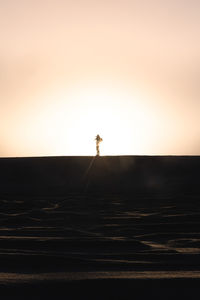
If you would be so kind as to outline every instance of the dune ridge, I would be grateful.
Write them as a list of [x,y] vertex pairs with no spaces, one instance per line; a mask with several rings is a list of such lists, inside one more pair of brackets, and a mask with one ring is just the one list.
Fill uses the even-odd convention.
[[0,158],[0,194],[10,194],[55,195],[63,195],[67,192],[120,193],[144,192],[150,192],[152,191],[166,193],[199,193],[199,180],[200,156],[104,156],[102,157],[50,157],[18,158]]

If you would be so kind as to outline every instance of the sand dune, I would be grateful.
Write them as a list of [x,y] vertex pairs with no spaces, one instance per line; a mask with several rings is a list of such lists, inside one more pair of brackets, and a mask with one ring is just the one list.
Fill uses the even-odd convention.
[[[134,289],[140,289],[143,284],[149,286],[146,280],[164,280],[163,288],[168,291],[166,295],[171,298],[170,290],[183,290],[177,280],[184,280],[193,295],[197,290],[200,274],[200,196],[198,188],[196,174],[200,159],[196,158],[182,158],[173,158],[172,169],[163,170],[163,162],[161,158],[143,158],[148,168],[155,160],[157,165],[154,175],[159,171],[162,175],[166,184],[164,188],[146,186],[142,179],[134,182],[136,177],[134,163],[125,169],[117,167],[108,174],[111,184],[110,189],[108,184],[103,192],[104,176],[108,169],[109,158],[103,158],[104,167],[98,165],[101,161],[87,175],[87,180],[91,181],[86,191],[82,182],[78,181],[75,192],[74,181],[78,171],[82,172],[83,168],[78,165],[80,158],[76,161],[77,166],[74,170],[66,167],[68,159],[61,159],[66,169],[66,178],[70,178],[71,172],[73,179],[70,184],[64,181],[65,176],[64,169],[60,170],[60,158],[57,165],[49,172],[51,158],[43,159],[12,160],[0,160],[1,171],[0,210],[0,289],[5,297],[23,289],[29,288],[29,293],[37,287],[38,291],[37,299],[44,299],[44,295],[52,296],[52,285],[58,292],[60,288],[65,295],[69,290],[73,293],[70,282],[76,282],[76,287],[81,287],[90,299],[110,299],[110,294],[105,294],[101,291],[101,298],[97,295],[88,294],[91,290],[88,282],[92,282],[93,287],[108,287],[108,280],[111,294],[117,299],[125,299],[132,295],[122,297],[122,290],[126,287],[133,294],[132,288],[123,280],[131,280]],[[48,168],[42,171],[40,178],[36,178],[35,173],[41,162],[41,170],[45,163]],[[50,181],[54,178],[59,178],[62,187],[60,191],[56,181]],[[180,170],[176,171],[176,180],[173,181],[175,167],[182,166]],[[121,177],[122,185],[118,187],[116,183]],[[191,172],[186,174],[181,171],[189,168]],[[120,280],[117,289],[113,280]],[[156,287],[153,282],[152,286],[152,296]],[[7,164],[5,177],[2,176]],[[98,176],[93,178],[95,169]],[[145,169],[143,164],[141,174],[143,174]],[[48,190],[48,185],[52,184],[52,189]],[[84,288],[80,280],[85,282]],[[19,171],[19,177],[14,178]],[[47,178],[42,178],[45,172]],[[193,182],[190,177],[196,177]],[[128,183],[124,190],[126,179]],[[147,170],[149,174],[154,171]],[[22,170],[17,169],[23,166]]]

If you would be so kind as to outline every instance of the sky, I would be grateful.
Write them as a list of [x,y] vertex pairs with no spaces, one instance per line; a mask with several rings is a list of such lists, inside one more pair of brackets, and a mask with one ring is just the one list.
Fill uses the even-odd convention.
[[97,0],[0,0],[0,157],[15,156],[78,155],[95,155],[95,134],[101,134],[103,141],[100,146],[102,155],[200,155],[200,1],[196,0]]

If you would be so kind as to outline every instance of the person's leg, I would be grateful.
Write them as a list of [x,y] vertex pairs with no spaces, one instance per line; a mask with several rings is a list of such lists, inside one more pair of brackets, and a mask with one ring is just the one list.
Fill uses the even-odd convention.
[[96,148],[97,152],[97,156],[99,156],[99,145],[97,145]]

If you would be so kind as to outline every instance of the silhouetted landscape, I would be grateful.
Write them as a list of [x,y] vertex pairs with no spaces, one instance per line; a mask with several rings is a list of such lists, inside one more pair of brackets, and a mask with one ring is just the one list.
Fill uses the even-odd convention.
[[200,1],[194,0],[143,0],[0,0],[0,183],[0,300],[127,300],[145,300],[198,299],[200,292],[200,90]]
[[200,157],[185,156],[106,156],[104,157],[49,157],[27,158],[0,158],[0,165],[0,272],[0,289],[3,299],[132,299],[136,296],[141,299],[151,298],[156,299],[191,299],[200,289],[200,186],[199,181]]

